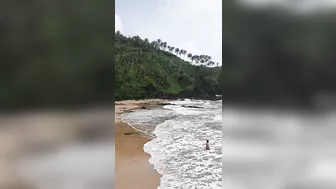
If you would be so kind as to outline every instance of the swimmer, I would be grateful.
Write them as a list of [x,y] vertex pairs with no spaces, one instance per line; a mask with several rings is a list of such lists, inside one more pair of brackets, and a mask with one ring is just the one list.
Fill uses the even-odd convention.
[[206,148],[204,149],[209,150],[210,150],[209,144],[209,140],[206,140]]

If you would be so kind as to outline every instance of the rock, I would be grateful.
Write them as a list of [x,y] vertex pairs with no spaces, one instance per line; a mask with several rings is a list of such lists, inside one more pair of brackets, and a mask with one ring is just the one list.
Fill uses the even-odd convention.
[[157,105],[163,105],[161,106],[169,105],[173,105],[175,104],[167,103],[157,103]]
[[202,108],[204,107],[194,106],[190,106],[182,105],[182,107],[187,108]]

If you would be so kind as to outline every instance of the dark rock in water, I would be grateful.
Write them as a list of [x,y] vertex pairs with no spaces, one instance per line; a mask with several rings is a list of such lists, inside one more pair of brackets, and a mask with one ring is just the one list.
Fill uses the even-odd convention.
[[194,106],[190,106],[182,105],[182,107],[187,108],[202,108],[204,107]]
[[173,105],[175,104],[167,103],[157,103],[157,105],[163,105],[161,106],[169,105]]
[[141,109],[149,109],[147,107],[143,106],[142,105]]

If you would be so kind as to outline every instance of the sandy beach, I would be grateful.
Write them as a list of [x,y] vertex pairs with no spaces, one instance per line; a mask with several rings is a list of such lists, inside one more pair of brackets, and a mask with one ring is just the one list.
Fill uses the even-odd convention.
[[145,106],[149,106],[164,100],[156,99],[150,100],[143,100],[135,101],[131,100],[123,101],[116,101],[115,110],[115,189],[156,189],[159,185],[161,176],[153,167],[148,161],[151,156],[143,151],[143,145],[151,139],[139,135],[137,131],[128,125],[122,122],[119,118],[122,113]]
[[[124,123],[119,120],[119,116],[124,112],[144,106],[148,107],[162,100],[144,100],[142,101],[126,101],[116,102],[115,111],[111,108],[92,108],[69,112],[61,112],[53,111],[20,113],[9,115],[1,115],[0,120],[1,131],[0,134],[0,189],[4,188],[8,189],[15,188],[19,189],[58,188],[67,188],[71,184],[80,184],[85,179],[85,187],[80,185],[71,188],[99,188],[101,189],[110,188],[114,180],[115,189],[155,189],[159,186],[161,175],[156,172],[148,161],[151,156],[143,151],[143,145],[151,139],[139,135],[133,128]],[[115,128],[113,133],[111,115],[114,111],[115,115]],[[115,157],[115,170],[113,170],[113,157]],[[113,143],[115,144],[115,154],[113,154]],[[115,136],[115,142],[113,142],[113,135]],[[93,152],[96,156],[90,156]],[[113,173],[115,173],[115,177],[113,180]],[[68,164],[75,165],[69,167]],[[76,181],[72,178],[78,178]],[[54,183],[56,178],[57,184]]]
[[[114,164],[113,160],[114,156],[113,149],[113,132],[111,116],[114,111],[113,107],[106,108],[91,108],[72,111],[34,111],[19,112],[8,114],[0,114],[0,189],[23,189],[58,188],[92,188],[101,189],[110,188],[113,183]],[[85,186],[79,185],[85,181]]]

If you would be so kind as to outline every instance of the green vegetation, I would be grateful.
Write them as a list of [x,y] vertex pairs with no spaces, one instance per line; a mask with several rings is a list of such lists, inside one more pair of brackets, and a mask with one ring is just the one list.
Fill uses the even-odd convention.
[[336,12],[321,12],[300,14],[292,12],[275,7],[257,8],[253,9],[247,7],[239,6],[231,1],[225,1],[223,6],[224,10],[223,23],[223,76],[222,81],[225,100],[234,101],[262,101],[269,102],[282,101],[306,103],[311,103],[315,95],[322,93],[335,93],[336,87],[336,76],[335,72],[336,68]]
[[[134,38],[127,38],[116,34],[114,43],[114,36],[112,35],[114,18],[110,15],[113,2],[109,1],[63,0],[36,0],[27,2],[26,1],[0,1],[0,62],[0,110],[6,111],[10,109],[27,108],[59,107],[64,108],[80,105],[102,103],[114,103],[114,93],[117,99],[131,99],[157,97],[191,96],[200,97],[210,97],[220,92],[218,79],[221,68],[206,68],[205,64],[214,65],[209,56],[195,56],[189,55],[196,67],[178,57],[183,56],[188,57],[188,53],[169,46],[165,42],[159,47],[156,42],[150,42]],[[177,55],[164,50],[168,48]],[[114,57],[114,46],[116,53]]]
[[4,110],[20,108],[67,106],[99,102],[100,101],[113,103],[113,91],[111,87],[114,83],[114,67],[112,50],[114,46],[111,31],[113,31],[113,17],[111,17],[111,8],[114,2],[108,1],[101,1],[97,2],[73,0],[51,0],[17,1],[0,1],[0,62],[0,109]]
[[[115,34],[115,97],[117,100],[124,99],[159,98],[191,97],[200,98],[212,98],[217,94],[221,94],[220,82],[220,77],[222,70],[217,64],[212,61],[210,56],[206,55],[193,55],[185,50],[177,47],[173,47],[164,42],[160,39],[151,42],[147,39],[142,39],[138,36],[129,37],[123,36],[118,30]],[[216,65],[216,67],[207,67]],[[186,61],[181,58],[190,60]]]

